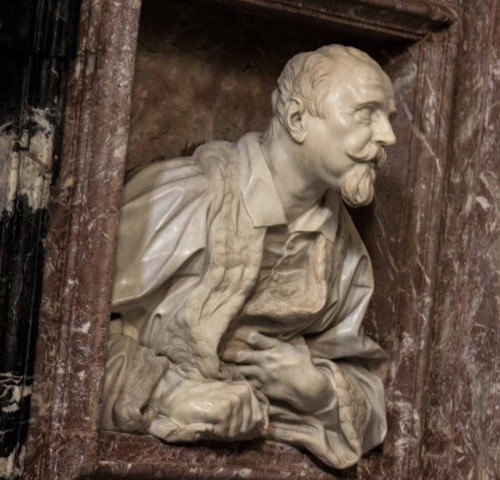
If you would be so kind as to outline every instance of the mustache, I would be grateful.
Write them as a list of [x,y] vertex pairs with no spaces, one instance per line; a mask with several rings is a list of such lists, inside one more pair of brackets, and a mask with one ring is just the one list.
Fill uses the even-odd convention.
[[382,146],[375,143],[370,143],[359,152],[354,153],[348,151],[347,154],[353,161],[363,163],[367,163],[371,162],[377,168],[381,168],[385,166],[387,162],[387,154],[385,150]]

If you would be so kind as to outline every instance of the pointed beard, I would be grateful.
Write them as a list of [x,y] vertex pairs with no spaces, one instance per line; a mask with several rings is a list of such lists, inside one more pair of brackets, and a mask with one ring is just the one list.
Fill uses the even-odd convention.
[[341,193],[344,200],[350,207],[360,207],[368,204],[374,199],[374,191],[375,171],[371,166],[361,164],[359,165],[355,165],[343,178],[341,186]]

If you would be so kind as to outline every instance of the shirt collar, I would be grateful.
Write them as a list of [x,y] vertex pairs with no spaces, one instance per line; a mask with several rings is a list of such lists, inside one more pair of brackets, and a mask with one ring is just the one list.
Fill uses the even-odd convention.
[[336,192],[329,190],[322,203],[311,208],[290,224],[287,219],[269,168],[261,150],[260,141],[260,134],[252,132],[243,136],[237,144],[240,176],[240,184],[245,205],[255,227],[267,227],[275,225],[287,225],[290,232],[306,231],[311,232],[322,232],[331,242],[335,241],[338,224],[339,199]]

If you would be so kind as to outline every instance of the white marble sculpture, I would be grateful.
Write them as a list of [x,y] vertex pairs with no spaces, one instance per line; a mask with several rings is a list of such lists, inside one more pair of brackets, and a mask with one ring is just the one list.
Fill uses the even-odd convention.
[[392,83],[376,62],[358,49],[334,45],[294,56],[284,68],[272,97],[274,116],[266,133],[248,133],[236,143],[217,141],[200,146],[192,156],[152,164],[139,173],[124,188],[112,305],[115,319],[111,321],[102,424],[108,429],[151,434],[168,442],[214,439],[223,440],[265,438],[303,446],[331,467],[346,468],[357,462],[362,454],[382,442],[386,432],[383,383],[386,371],[386,357],[381,348],[363,333],[362,321],[373,291],[371,260],[341,200],[352,206],[367,205],[374,197],[375,169],[386,161],[384,147],[396,141],[388,118],[395,110]]

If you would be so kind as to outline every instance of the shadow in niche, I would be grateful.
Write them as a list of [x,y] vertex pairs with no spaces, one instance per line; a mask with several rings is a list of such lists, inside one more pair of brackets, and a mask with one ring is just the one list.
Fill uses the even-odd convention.
[[366,51],[383,65],[403,52],[409,43],[398,42],[379,36],[354,35],[340,30],[338,26],[311,23],[291,18],[270,18],[208,6],[181,0],[162,2],[155,0],[143,0],[132,102],[127,171],[136,170],[152,162],[174,158],[186,153],[186,146],[199,144],[213,140],[235,141],[248,131],[264,131],[272,114],[270,98],[278,77],[287,60],[297,53],[316,49],[323,45],[338,43],[354,46]]
[[347,209],[352,219],[361,235],[364,242],[366,243],[369,239],[364,237],[363,232],[372,231],[374,226],[375,220],[375,212],[377,209],[377,200],[376,195],[374,199],[369,205],[362,207],[358,208],[354,208],[347,206]]

